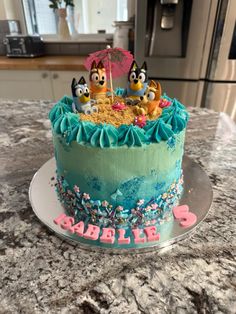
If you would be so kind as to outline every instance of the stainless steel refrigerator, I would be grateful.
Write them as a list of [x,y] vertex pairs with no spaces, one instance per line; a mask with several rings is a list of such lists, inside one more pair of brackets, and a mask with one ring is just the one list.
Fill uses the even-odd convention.
[[177,98],[185,104],[192,106],[200,106],[226,112],[234,119],[236,119],[236,8],[236,0],[136,0],[135,47],[135,57],[139,63],[147,61],[149,77],[160,81],[164,90],[171,96]]

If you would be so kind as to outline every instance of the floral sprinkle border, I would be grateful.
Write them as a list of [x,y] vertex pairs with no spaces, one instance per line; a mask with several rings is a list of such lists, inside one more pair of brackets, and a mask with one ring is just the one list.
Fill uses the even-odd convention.
[[84,221],[86,225],[90,223],[102,227],[111,227],[116,229],[123,228],[143,228],[143,227],[155,224],[161,224],[172,219],[172,208],[177,205],[183,191],[183,175],[176,181],[174,181],[166,192],[157,197],[154,197],[147,201],[143,199],[139,199],[136,203],[136,206],[132,209],[126,209],[122,206],[119,205],[115,207],[106,200],[92,200],[89,194],[83,191],[80,191],[79,187],[75,185],[72,190],[71,190],[67,181],[63,176],[57,176],[56,190],[60,201],[69,215],[75,217],[76,221]]

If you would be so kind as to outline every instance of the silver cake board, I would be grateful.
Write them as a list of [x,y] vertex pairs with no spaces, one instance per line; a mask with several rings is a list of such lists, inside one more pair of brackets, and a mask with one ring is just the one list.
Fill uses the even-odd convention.
[[54,157],[47,161],[35,174],[31,182],[29,190],[29,198],[34,212],[41,222],[53,231],[60,237],[66,240],[71,241],[77,244],[82,248],[94,251],[101,250],[106,252],[115,254],[128,253],[137,253],[163,249],[189,236],[203,220],[206,216],[211,206],[213,195],[211,183],[207,175],[204,171],[198,164],[188,157],[184,156],[183,160],[184,192],[180,201],[180,205],[188,205],[190,211],[196,215],[197,219],[196,223],[190,227],[186,228],[181,227],[179,221],[175,220],[166,223],[160,227],[160,240],[156,242],[150,243],[145,247],[123,248],[114,248],[112,244],[100,244],[98,247],[93,240],[87,241],[81,237],[66,230],[63,230],[60,226],[55,224],[54,221],[60,214],[65,213],[65,211],[58,199],[55,189],[56,177],[56,166]]

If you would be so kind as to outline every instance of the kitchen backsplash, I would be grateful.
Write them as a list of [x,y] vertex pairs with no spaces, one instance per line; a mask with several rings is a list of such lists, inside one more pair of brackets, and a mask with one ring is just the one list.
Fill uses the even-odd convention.
[[45,45],[45,54],[48,55],[76,55],[85,56],[92,52],[103,49],[108,45],[112,45],[112,40],[106,42],[86,43],[81,43],[75,42],[71,43],[71,42],[67,43],[63,42],[64,43],[54,42],[46,42]]
[[[48,55],[76,55],[85,56],[94,51],[103,49],[108,45],[112,45],[112,40],[109,40],[105,42],[96,42],[92,43],[86,42],[87,43],[69,42],[45,42],[44,44],[45,50],[45,54]],[[0,55],[6,55],[6,49],[4,44],[3,43],[3,37],[0,36]]]

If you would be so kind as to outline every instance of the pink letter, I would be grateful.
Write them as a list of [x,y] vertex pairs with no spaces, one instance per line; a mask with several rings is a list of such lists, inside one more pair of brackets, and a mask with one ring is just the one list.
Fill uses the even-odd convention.
[[62,214],[60,214],[57,218],[53,220],[54,223],[58,225],[59,223],[60,225],[61,220],[63,220],[66,216],[64,213]]
[[69,230],[74,223],[74,218],[69,216],[66,216],[63,220],[60,225],[62,229]]
[[157,235],[156,230],[156,226],[148,226],[150,227],[146,227],[145,226],[144,231],[147,237],[147,240],[148,242],[157,241],[160,239],[160,234],[158,233]]
[[146,240],[143,236],[141,239],[140,234],[141,233],[140,229],[132,229],[132,232],[134,236],[134,240],[135,244],[143,243],[147,241]]
[[84,223],[85,222],[81,221],[80,222],[70,228],[69,231],[72,233],[76,233],[78,236],[83,237],[84,229]]
[[118,239],[118,244],[129,244],[130,242],[130,237],[126,238],[125,237],[125,232],[127,232],[123,229],[118,229],[119,238]]
[[88,228],[86,232],[84,233],[83,237],[87,239],[93,240],[97,240],[99,236],[100,228],[97,226],[90,224],[88,224]]
[[189,209],[188,205],[181,205],[183,206],[178,206],[173,209],[173,214],[176,219],[180,220],[180,226],[186,228],[191,226],[195,224],[197,220],[197,218],[195,214],[190,212],[189,213]]
[[115,229],[111,228],[103,228],[102,230],[102,234],[100,238],[100,241],[104,243],[111,243],[113,244],[115,240]]

